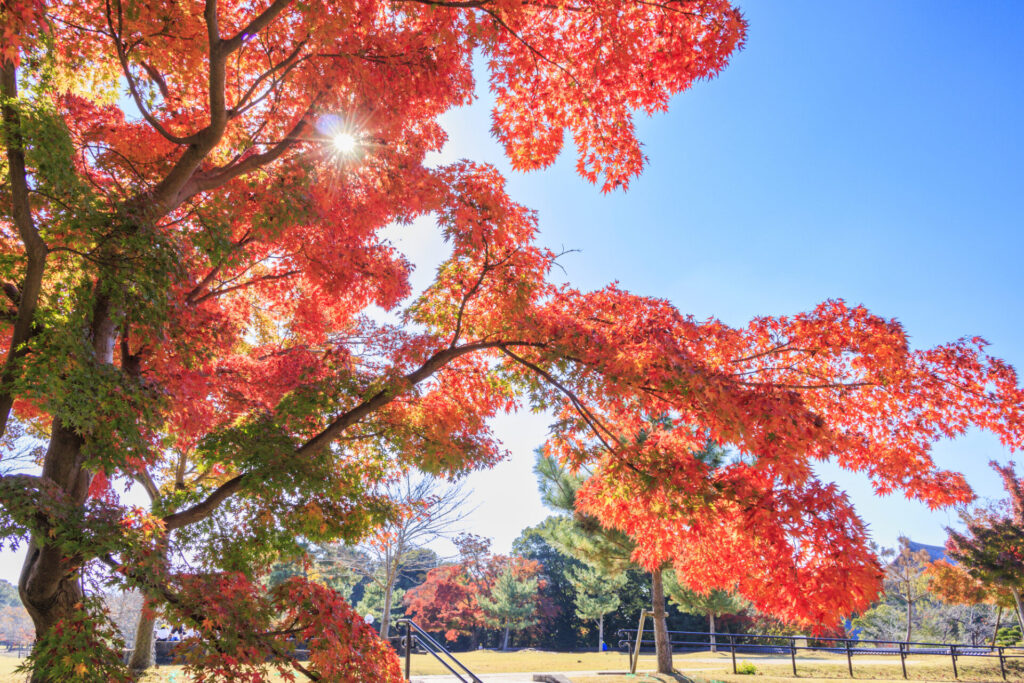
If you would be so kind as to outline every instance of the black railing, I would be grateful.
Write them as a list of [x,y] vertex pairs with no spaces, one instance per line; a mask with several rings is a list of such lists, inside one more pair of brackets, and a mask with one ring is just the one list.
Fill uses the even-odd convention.
[[[464,665],[448,650],[413,621],[406,618],[395,620],[396,627],[405,627],[405,635],[401,637],[404,654],[405,679],[410,681],[411,669],[411,655],[414,647],[419,646],[427,653],[431,655],[462,683],[481,683],[483,682]],[[469,677],[464,679],[464,675]]]
[[[678,631],[668,631],[672,650],[705,650],[713,648],[731,651],[733,672],[737,674],[736,653],[790,655],[794,677],[797,675],[797,652],[846,654],[849,674],[853,677],[853,655],[870,655],[899,656],[903,677],[907,678],[906,658],[912,655],[941,655],[950,657],[954,678],[959,676],[957,660],[962,657],[998,658],[1002,677],[1006,680],[1006,661],[1016,659],[1024,659],[1024,647],[1006,646],[854,639],[797,635],[739,634]],[[617,633],[619,648],[633,660],[641,650],[654,648],[653,630],[644,629],[640,635],[637,629],[620,629]]]

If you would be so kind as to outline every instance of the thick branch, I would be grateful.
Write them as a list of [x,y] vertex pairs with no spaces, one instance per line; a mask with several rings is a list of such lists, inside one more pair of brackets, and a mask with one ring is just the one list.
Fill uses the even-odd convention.
[[[420,367],[397,380],[389,387],[378,392],[358,405],[336,417],[325,429],[296,449],[295,455],[300,456],[315,452],[340,437],[344,431],[375,411],[381,409],[404,392],[429,378],[444,366],[460,356],[487,349],[526,346],[543,346],[537,342],[515,341],[482,341],[455,348],[446,348],[429,357]],[[206,499],[187,509],[164,517],[163,521],[168,531],[200,521],[214,512],[218,506],[241,489],[246,482],[247,474],[240,474],[226,482],[212,492]]]
[[175,200],[175,204],[182,202],[201,192],[216,188],[237,177],[261,167],[274,161],[284,154],[292,145],[300,140],[311,127],[308,118],[313,110],[312,104],[284,139],[280,141],[265,152],[248,156],[238,163],[204,172],[193,177],[183,185],[180,194]]
[[34,316],[41,290],[47,253],[47,247],[38,232],[32,216],[20,118],[15,101],[17,94],[17,78],[15,66],[10,62],[4,62],[0,67],[0,96],[3,100],[2,106],[3,138],[6,150],[10,183],[12,217],[24,246],[27,260],[25,274],[19,295],[18,308],[7,357],[0,375],[0,436],[4,433],[13,403],[10,385],[14,378],[16,365],[20,357],[26,353],[25,345],[32,333]]
[[163,518],[164,525],[168,531],[194,523],[208,517],[218,506],[241,488],[245,480],[246,475],[242,474],[230,479],[212,492],[206,499],[187,509],[174,513]]

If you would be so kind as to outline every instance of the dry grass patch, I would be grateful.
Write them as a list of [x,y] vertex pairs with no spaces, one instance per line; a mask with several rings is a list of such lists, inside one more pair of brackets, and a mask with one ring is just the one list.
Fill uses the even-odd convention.
[[[816,661],[797,659],[798,676],[794,677],[790,663],[769,662],[762,658],[746,656],[737,658],[738,663],[746,662],[753,665],[754,673],[747,675],[732,674],[731,658],[718,663],[705,655],[705,662],[691,661],[700,657],[676,657],[676,667],[690,679],[698,683],[832,683],[842,680],[850,681],[845,658],[829,661],[825,659]],[[964,657],[958,660],[958,678],[954,678],[949,657],[927,657],[907,658],[907,680],[941,682],[996,682],[1002,680],[997,660]],[[891,660],[854,661],[854,680],[869,680],[890,683],[904,683],[898,657]],[[651,674],[638,674],[633,676],[572,676],[572,683],[646,683],[677,681],[673,677]],[[1024,681],[1024,661],[1007,661],[1007,681]]]

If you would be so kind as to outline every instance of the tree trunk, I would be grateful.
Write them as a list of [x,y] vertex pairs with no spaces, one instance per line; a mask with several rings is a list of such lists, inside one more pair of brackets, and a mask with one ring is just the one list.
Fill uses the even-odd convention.
[[141,674],[155,664],[154,636],[154,630],[156,619],[156,614],[146,609],[145,604],[139,618],[136,630],[133,649],[129,662],[129,669],[136,674]]
[[[146,609],[147,598],[143,595],[143,608],[139,616],[132,653],[129,662],[129,669],[135,673],[140,674],[155,665],[154,634],[156,615],[152,612]],[[163,540],[160,550],[160,560],[162,565],[166,565],[170,542],[170,531],[168,534]]]
[[[34,537],[30,543],[19,582],[19,590],[23,602],[33,621],[37,641],[48,635],[61,620],[69,620],[80,611],[84,595],[77,572],[60,578],[54,570],[62,567],[61,559],[53,548],[41,544]],[[33,670],[30,683],[58,683],[57,679],[49,677],[41,671]]]
[[709,615],[709,632],[710,652],[717,652],[716,638],[715,634],[716,630],[715,623],[715,615],[712,611]]
[[603,652],[603,613],[599,618],[599,635],[597,649],[598,653]]
[[1001,617],[1003,608],[997,605],[997,611],[995,627],[993,632],[992,643],[992,647],[996,647],[996,643],[997,639],[1001,621]]
[[907,619],[906,642],[908,643],[910,642],[912,633],[912,614],[913,602],[908,599],[907,606]]
[[671,674],[673,670],[671,646],[667,630],[665,601],[662,577],[662,569],[652,571],[652,601],[653,619],[658,673]]
[[[69,620],[81,611],[84,598],[78,571],[82,559],[67,556],[58,547],[46,543],[44,535],[32,534],[19,580],[19,592],[23,603],[33,621],[37,641],[47,636],[61,620]],[[65,495],[64,504],[79,507],[85,504],[91,475],[84,467],[84,458],[81,452],[82,438],[64,427],[56,417],[51,428],[51,435],[43,466],[42,477],[55,483]],[[54,679],[34,669],[30,683],[58,683]]]
[[388,639],[391,617],[390,615],[394,582],[393,578],[385,577],[383,611],[381,619],[380,636],[383,641]]
[[510,627],[507,625],[505,626],[503,638],[502,651],[508,651],[509,637]]

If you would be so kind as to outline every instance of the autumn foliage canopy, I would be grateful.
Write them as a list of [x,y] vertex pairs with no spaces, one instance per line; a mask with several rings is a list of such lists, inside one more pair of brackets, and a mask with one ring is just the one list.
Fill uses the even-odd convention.
[[[495,95],[493,130],[517,170],[547,167],[572,135],[580,175],[607,191],[625,187],[645,163],[631,117],[665,110],[671,96],[718,72],[744,40],[745,23],[724,0],[585,0],[551,3],[529,0],[190,0],[172,3],[19,0],[0,3],[4,153],[0,189],[0,320],[6,357],[0,376],[0,423],[9,452],[26,436],[42,440],[41,472],[0,477],[0,533],[30,548],[20,588],[41,640],[58,651],[67,623],[84,624],[80,576],[140,586],[170,617],[202,628],[205,671],[260,671],[268,659],[288,662],[280,634],[324,627],[304,619],[335,619],[340,635],[296,671],[315,681],[376,648],[316,586],[289,583],[286,596],[261,594],[258,577],[272,559],[295,548],[295,540],[357,539],[393,514],[374,486],[405,466],[452,475],[492,464],[505,455],[487,425],[492,415],[526,406],[548,409],[558,418],[548,453],[597,471],[579,497],[587,512],[637,538],[637,561],[650,566],[671,561],[684,585],[734,589],[762,609],[811,624],[827,623],[871,601],[881,575],[859,519],[843,492],[814,478],[812,464],[826,459],[869,476],[880,493],[901,492],[937,507],[972,496],[962,477],[935,469],[929,447],[974,426],[994,431],[1010,448],[1021,446],[1024,403],[1014,370],[986,354],[980,338],[914,351],[899,324],[836,300],[801,315],[759,318],[740,328],[685,316],[668,303],[615,288],[584,292],[548,281],[556,256],[539,242],[537,216],[508,197],[496,169],[469,161],[437,166],[425,160],[446,141],[438,116],[472,100],[479,59]],[[451,248],[432,285],[412,296],[409,259],[381,236],[383,227],[433,215]],[[712,472],[690,455],[710,440],[735,448],[744,458]],[[128,481],[145,488],[155,502],[151,511],[128,508],[118,497]],[[59,678],[39,659],[34,680]],[[373,680],[397,680],[397,669],[384,665]],[[97,680],[115,680],[94,662]],[[310,605],[301,616],[284,607]]]

